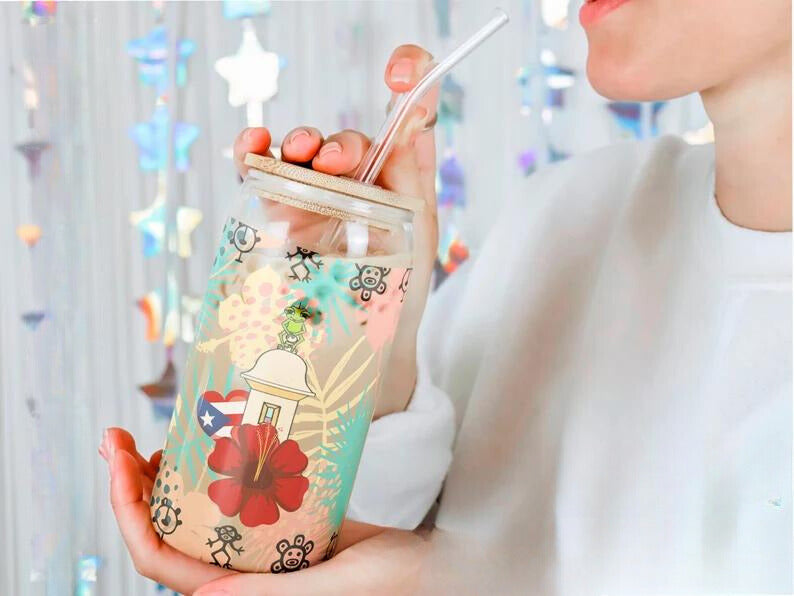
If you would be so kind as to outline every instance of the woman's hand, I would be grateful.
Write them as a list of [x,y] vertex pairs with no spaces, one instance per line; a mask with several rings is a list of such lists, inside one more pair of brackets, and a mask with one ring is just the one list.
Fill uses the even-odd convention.
[[[377,184],[398,193],[423,199],[426,207],[414,220],[415,259],[410,280],[410,288],[404,304],[389,363],[386,367],[375,416],[404,410],[412,394],[416,376],[416,334],[427,298],[437,247],[437,219],[435,189],[435,143],[432,125],[435,121],[438,92],[437,88],[426,95],[416,109],[378,178]],[[316,128],[302,126],[291,131],[284,139],[281,148],[282,160],[308,166],[327,174],[352,176],[370,145],[369,139],[359,131],[345,130],[326,137]],[[432,56],[418,46],[406,45],[395,49],[386,67],[385,80],[394,95],[410,90],[430,67]],[[239,173],[244,176],[248,169],[244,162],[246,153],[270,155],[271,136],[267,128],[248,128],[241,132],[234,144],[234,159]]]
[[402,530],[377,528],[347,520],[344,524],[340,540],[340,548],[347,547],[330,560],[294,573],[273,574],[239,573],[212,581],[198,590],[195,594],[205,596],[251,596],[288,594],[292,596],[377,595],[397,596],[417,593],[421,576],[420,570],[425,559],[428,543],[419,533]]
[[410,593],[415,571],[422,562],[425,542],[417,533],[388,529],[345,520],[341,531],[335,557],[329,561],[294,574],[263,574],[241,573],[213,566],[185,555],[161,540],[152,526],[149,501],[162,451],[156,451],[148,461],[137,451],[134,439],[126,430],[111,428],[106,430],[99,452],[108,464],[110,476],[110,499],[119,528],[138,573],[181,593],[192,594],[201,587],[200,594],[301,594],[368,593],[389,585],[389,593]]
[[191,558],[161,541],[151,522],[150,501],[152,489],[162,452],[157,450],[148,460],[138,453],[134,438],[125,430],[118,428],[108,428],[98,451],[107,462],[110,476],[110,501],[120,530],[136,570],[141,574],[182,593],[190,594],[201,585],[227,575],[232,572]]

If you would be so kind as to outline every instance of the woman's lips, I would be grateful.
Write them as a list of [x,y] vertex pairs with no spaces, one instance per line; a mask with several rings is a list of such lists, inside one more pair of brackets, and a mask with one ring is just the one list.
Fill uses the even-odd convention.
[[579,13],[580,24],[585,28],[593,25],[606,15],[629,0],[587,0],[582,6]]

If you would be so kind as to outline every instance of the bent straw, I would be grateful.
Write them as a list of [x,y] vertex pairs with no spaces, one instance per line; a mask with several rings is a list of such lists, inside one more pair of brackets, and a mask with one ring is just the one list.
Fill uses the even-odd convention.
[[475,33],[426,74],[411,91],[400,96],[355,172],[354,179],[371,185],[377,177],[393,147],[399,129],[414,107],[438,80],[489,37],[509,21],[508,15],[500,9],[496,9],[496,15],[483,27]]

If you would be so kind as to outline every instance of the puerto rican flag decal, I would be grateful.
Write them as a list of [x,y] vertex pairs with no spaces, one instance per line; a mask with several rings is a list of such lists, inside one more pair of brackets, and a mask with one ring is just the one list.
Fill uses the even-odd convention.
[[196,412],[199,425],[204,432],[213,439],[231,436],[231,428],[241,424],[248,396],[248,392],[244,390],[233,390],[224,397],[220,392],[210,390],[203,393],[198,402]]

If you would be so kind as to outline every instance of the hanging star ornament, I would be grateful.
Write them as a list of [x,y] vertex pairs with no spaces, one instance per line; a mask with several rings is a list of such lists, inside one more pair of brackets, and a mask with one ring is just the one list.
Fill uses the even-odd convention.
[[174,153],[175,167],[177,171],[183,172],[188,170],[190,166],[189,157],[189,151],[192,144],[198,137],[199,133],[199,128],[191,124],[180,122],[176,122],[174,130]]
[[25,224],[17,227],[16,232],[21,241],[25,243],[30,248],[34,247],[38,242],[42,235],[42,230],[38,225],[32,224]]
[[[146,340],[153,343],[163,339],[163,344],[169,347],[175,343],[177,332],[176,326],[179,321],[181,329],[181,338],[184,343],[192,343],[195,338],[195,318],[200,310],[202,299],[185,295],[179,296],[175,294],[176,287],[169,278],[169,286],[168,313],[164,326],[163,321],[163,299],[160,291],[155,290],[148,293],[136,301],[136,305],[143,314],[145,319],[145,334]],[[180,303],[180,310],[176,310],[176,303]]]
[[176,247],[176,253],[183,258],[189,258],[192,254],[191,235],[204,217],[200,209],[190,207],[182,206],[177,209],[176,216],[177,224]]
[[525,177],[528,176],[534,172],[537,166],[537,152],[533,149],[527,149],[519,154],[517,159],[518,165]]
[[21,316],[22,321],[29,330],[34,331],[38,328],[41,323],[47,316],[46,311],[40,310],[34,310],[23,313]]
[[143,384],[138,386],[139,390],[147,396],[151,401],[155,411],[158,417],[166,418],[170,417],[175,403],[177,392],[177,378],[176,369],[169,355],[167,363],[159,378],[149,383]]
[[[145,257],[152,257],[161,253],[164,246],[166,227],[166,206],[164,194],[160,193],[148,208],[130,212],[130,223],[141,231],[143,244],[142,250]],[[202,212],[197,208],[181,206],[176,209],[176,236],[173,245],[169,247],[171,252],[176,252],[181,258],[189,258],[192,254],[191,235],[203,218]]]
[[544,49],[541,53],[541,62],[546,83],[550,89],[566,89],[572,86],[575,81],[575,72],[571,69],[558,65],[556,56],[550,49]]
[[187,81],[187,58],[195,52],[196,44],[193,40],[187,39],[181,39],[177,45],[177,59],[175,67],[176,69],[176,82],[178,86],[184,86]]
[[541,5],[541,14],[544,24],[548,27],[560,30],[564,30],[568,27],[569,0],[542,0]]
[[[607,104],[610,113],[614,116],[616,122],[620,128],[638,139],[644,138],[645,134],[642,115],[643,109],[641,102],[611,102]],[[667,102],[663,101],[657,101],[650,104],[650,130],[648,131],[651,137],[658,136],[658,114]]]
[[226,20],[233,20],[261,16],[265,16],[269,14],[271,9],[271,4],[270,0],[223,0],[223,15]]
[[[139,77],[142,83],[155,87],[160,92],[164,92],[168,86],[168,54],[169,50],[167,29],[163,26],[157,26],[148,34],[140,38],[127,42],[127,53],[137,61],[138,65]],[[189,39],[182,39],[176,45],[176,81],[178,86],[183,86],[186,81],[187,60],[195,52],[196,43]]]
[[100,569],[102,560],[98,555],[83,555],[79,557],[76,570],[76,575],[75,596],[93,596],[98,593],[97,587],[98,575],[98,570]]
[[178,337],[185,343],[192,343],[195,338],[195,318],[201,307],[202,301],[196,298],[180,294],[178,285],[174,274],[169,272],[167,281],[166,314],[162,332],[163,344],[168,348],[172,348],[175,344]]
[[50,144],[44,141],[29,141],[15,145],[15,149],[23,155],[28,164],[28,170],[30,178],[33,179],[37,177],[40,171],[40,162],[42,152],[50,148]]
[[[131,129],[130,134],[139,149],[139,167],[144,171],[161,171],[166,169],[168,164],[169,131],[170,117],[164,101],[158,99],[158,104],[149,122],[138,123]],[[174,126],[173,135],[174,164],[177,171],[184,172],[189,168],[189,149],[198,136],[199,130],[197,126],[177,121]]]
[[550,163],[556,163],[554,162],[562,161],[569,158],[571,156],[566,152],[559,150],[550,144],[548,148],[548,159]]
[[443,79],[440,89],[438,113],[438,124],[445,130],[447,138],[447,144],[451,144],[452,140],[452,128],[455,124],[459,124],[463,119],[463,109],[465,93],[463,88],[450,74]]
[[136,306],[144,315],[146,323],[146,330],[145,332],[146,340],[150,342],[155,342],[159,340],[162,321],[162,299],[160,295],[157,291],[152,291],[136,301]]
[[157,26],[150,33],[140,38],[134,39],[128,42],[126,48],[128,54],[136,60],[138,64],[139,78],[142,83],[162,89],[167,88],[167,59],[168,55],[167,44],[167,34],[165,26]]
[[215,62],[215,71],[229,84],[228,103],[234,107],[247,105],[249,126],[256,125],[262,118],[261,113],[263,104],[278,93],[278,78],[281,66],[279,56],[273,52],[265,51],[258,40],[251,21],[246,19],[243,23],[243,38],[236,54],[221,58]]
[[463,168],[454,153],[450,152],[442,162],[439,168],[438,175],[439,190],[438,195],[438,205],[441,207],[465,207],[465,189]]
[[434,266],[435,274],[434,287],[438,288],[444,280],[457,270],[457,268],[467,260],[469,256],[469,249],[463,241],[456,227],[452,223],[446,227],[440,238],[437,256]]
[[710,121],[701,128],[684,132],[683,137],[686,142],[691,145],[698,145],[712,143],[714,142],[714,129],[713,125]]
[[529,115],[532,110],[533,100],[535,96],[536,85],[542,85],[545,92],[543,111],[544,115],[544,121],[550,121],[551,109],[564,107],[565,90],[573,86],[576,79],[574,70],[558,65],[556,55],[549,49],[543,49],[540,58],[540,65],[534,66],[524,66],[519,68],[516,74],[516,80],[521,90],[521,107],[520,111],[522,115]]
[[145,257],[154,257],[162,251],[165,235],[165,221],[166,217],[165,196],[158,194],[153,203],[148,207],[144,209],[131,212],[130,217],[130,223],[137,228],[142,233],[143,249],[143,253]]
[[36,0],[32,1],[26,0],[22,2],[23,17],[23,21],[32,26],[49,23],[53,20],[56,10],[56,4],[55,0]]

